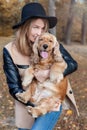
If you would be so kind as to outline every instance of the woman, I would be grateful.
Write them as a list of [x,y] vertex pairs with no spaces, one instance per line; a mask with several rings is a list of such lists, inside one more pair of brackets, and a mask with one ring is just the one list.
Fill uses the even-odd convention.
[[[44,32],[48,31],[49,28],[52,28],[56,26],[57,22],[57,18],[55,17],[47,16],[45,11],[41,4],[37,3],[30,3],[28,4],[27,4],[23,7],[21,17],[21,21],[13,27],[13,29],[17,29],[16,38],[10,43],[9,43],[4,47],[3,52],[3,58],[4,64],[3,66],[5,74],[6,74],[7,82],[9,89],[10,94],[14,97],[15,101],[15,108],[16,124],[18,128],[18,130],[30,130],[28,129],[35,130],[53,130],[53,129],[59,118],[62,110],[62,105],[60,105],[60,107],[59,111],[53,111],[44,115],[45,116],[41,116],[34,120],[31,116],[31,115],[28,114],[26,106],[30,105],[34,107],[34,106],[35,105],[30,102],[24,103],[19,101],[16,96],[17,93],[23,93],[25,88],[22,87],[21,81],[21,77],[19,73],[19,69],[24,70],[28,67],[29,67],[30,61],[29,57],[32,51],[32,46],[36,38],[42,34]],[[64,77],[65,76],[73,72],[77,69],[77,64],[76,62],[64,48],[60,43],[60,50],[62,54],[64,59],[66,62],[68,67],[67,68],[64,73]],[[68,98],[72,105],[77,110],[74,98],[72,94],[72,92],[71,88],[68,88],[67,95],[69,98]],[[46,78],[49,75],[46,75],[46,77],[43,77],[41,72],[40,72],[37,74],[39,79],[41,79],[41,80]],[[73,98],[73,101],[70,100]]]

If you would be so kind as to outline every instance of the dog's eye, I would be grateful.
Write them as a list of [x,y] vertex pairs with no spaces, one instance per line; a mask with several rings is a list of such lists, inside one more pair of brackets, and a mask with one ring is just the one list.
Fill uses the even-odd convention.
[[42,38],[38,40],[40,41],[44,40],[42,39]]
[[52,42],[52,40],[49,40],[49,42]]

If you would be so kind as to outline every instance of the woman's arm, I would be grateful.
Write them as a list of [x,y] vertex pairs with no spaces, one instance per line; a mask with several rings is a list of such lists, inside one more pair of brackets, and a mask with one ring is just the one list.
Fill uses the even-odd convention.
[[64,72],[64,76],[65,76],[77,70],[78,66],[77,62],[75,61],[67,51],[63,46],[64,45],[60,44],[60,50],[65,61],[66,61],[67,65],[67,67],[65,71]]
[[[8,88],[9,88],[9,91],[12,96],[13,97],[17,100],[19,101],[16,96],[17,93],[21,93],[24,92],[24,91],[21,84],[21,79],[17,68],[15,64],[14,64],[12,59],[6,48],[4,48],[3,51],[3,68],[6,76]],[[35,106],[33,104],[29,102],[25,104],[25,103],[22,102],[23,104],[28,105]]]

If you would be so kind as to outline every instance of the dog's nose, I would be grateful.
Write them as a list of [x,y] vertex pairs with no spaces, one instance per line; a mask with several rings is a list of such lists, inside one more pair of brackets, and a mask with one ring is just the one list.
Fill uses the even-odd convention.
[[44,49],[47,49],[48,47],[47,43],[46,45],[45,43],[43,46]]

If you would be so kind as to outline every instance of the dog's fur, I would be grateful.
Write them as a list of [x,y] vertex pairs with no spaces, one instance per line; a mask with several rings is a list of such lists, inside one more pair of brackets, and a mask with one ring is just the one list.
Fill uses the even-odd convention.
[[[30,101],[35,104],[35,107],[30,107],[29,105],[28,109],[29,113],[31,113],[33,117],[37,117],[50,111],[52,111],[57,101],[62,102],[64,99],[66,94],[67,86],[67,79],[63,77],[63,73],[67,66],[64,60],[63,59],[59,49],[59,44],[54,35],[48,33],[44,33],[37,39],[33,46],[33,51],[32,60],[33,58],[31,65],[28,69],[26,69],[24,74],[22,76],[22,81],[23,79],[22,85],[25,86],[29,86],[27,90],[25,92],[21,93],[20,93],[16,95],[19,99],[20,100],[26,103],[28,101]],[[43,72],[47,71],[49,68],[49,78],[48,78],[43,82],[38,81],[36,77],[35,76],[35,72],[41,70],[43,70]],[[44,73],[43,74],[44,76]]]

